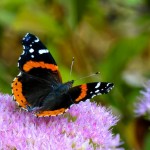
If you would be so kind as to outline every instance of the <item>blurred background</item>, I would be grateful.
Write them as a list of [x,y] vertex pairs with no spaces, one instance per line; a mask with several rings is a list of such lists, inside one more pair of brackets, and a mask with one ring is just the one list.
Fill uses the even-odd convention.
[[128,150],[150,150],[150,133],[149,129],[150,123],[142,118],[135,118],[134,113],[134,104],[141,92],[139,92],[150,77],[150,0],[128,0],[124,1],[118,0],[43,0],[36,1],[32,0],[26,0],[22,1],[18,0],[1,0],[0,3],[0,92],[11,94],[11,83],[13,79],[18,73],[17,62],[19,57],[22,52],[22,48],[21,41],[24,35],[29,32],[38,36],[51,52],[59,66],[64,82],[69,80],[70,78],[69,74],[72,57],[75,57],[75,61],[71,78],[76,80],[83,76],[86,76],[99,71],[100,74],[91,78],[87,78],[82,80],[78,80],[75,84],[81,84],[85,82],[100,81],[107,81],[115,83],[115,88],[107,95],[97,97],[92,100],[112,108],[114,114],[120,117],[120,121],[113,129],[114,134],[119,133],[123,142],[124,142],[123,147]]

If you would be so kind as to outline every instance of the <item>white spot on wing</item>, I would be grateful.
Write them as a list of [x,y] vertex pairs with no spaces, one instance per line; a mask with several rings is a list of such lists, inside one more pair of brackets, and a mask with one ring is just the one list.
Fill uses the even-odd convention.
[[[16,100],[16,102],[19,107],[19,104]],[[14,98],[15,100],[15,97]]]
[[97,95],[92,95],[92,98],[96,96]]
[[16,80],[16,76],[13,80],[14,82]]
[[34,42],[39,42],[39,38],[37,36],[35,41],[34,39]]
[[66,109],[65,112],[66,112],[70,109]]
[[106,86],[109,86],[111,84],[109,83],[108,82]]
[[28,51],[31,53],[35,52],[34,51],[34,49],[32,48]]
[[18,72],[20,73],[16,76],[21,76],[21,72]]
[[101,84],[99,81],[96,86],[95,87],[95,88],[99,88]]
[[[12,91],[12,94],[15,94],[13,92],[13,88],[11,91]],[[11,85],[12,88],[13,84],[13,82]],[[13,96],[14,98],[14,95]]]
[[29,34],[28,32],[25,36],[25,37],[29,35]]
[[100,90],[96,90],[95,93],[98,93],[99,91]]
[[24,55],[25,53],[25,51],[23,51],[21,55]]
[[100,93],[96,94],[99,95],[103,95]]
[[42,54],[50,52],[46,49],[41,49],[40,51],[39,49],[39,54]]
[[31,58],[34,58],[34,55],[31,55]]
[[13,94],[13,100],[15,100],[15,96]]

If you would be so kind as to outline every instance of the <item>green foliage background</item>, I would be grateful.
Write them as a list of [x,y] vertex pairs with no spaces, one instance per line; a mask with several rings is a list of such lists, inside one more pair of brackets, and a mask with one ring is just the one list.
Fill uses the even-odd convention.
[[109,81],[114,83],[115,87],[110,94],[103,96],[97,97],[93,100],[112,108],[115,114],[120,116],[120,120],[118,124],[114,129],[114,133],[119,133],[124,142],[123,146],[127,149],[144,150],[148,150],[150,146],[150,134],[149,129],[150,123],[142,118],[135,118],[133,113],[134,109],[134,103],[136,102],[139,95],[139,91],[147,80],[150,79],[150,2],[147,0],[128,0],[124,1],[118,0],[43,0],[36,1],[32,0],[26,0],[22,1],[18,0],[1,0],[0,3],[0,92],[11,94],[11,87],[10,85],[14,77],[18,74],[17,61],[22,51],[21,38],[28,32],[35,34],[43,41],[54,57],[58,64],[63,77],[63,80],[66,81],[70,79],[69,72],[73,55],[75,58],[75,63],[73,67],[73,73],[71,78],[78,79],[83,76],[99,71],[100,71],[100,76],[76,81],[75,84],[80,84],[84,82],[101,81]]

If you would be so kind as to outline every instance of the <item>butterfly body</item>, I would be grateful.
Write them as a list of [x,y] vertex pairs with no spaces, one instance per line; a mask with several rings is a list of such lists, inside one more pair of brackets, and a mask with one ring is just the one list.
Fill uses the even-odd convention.
[[73,87],[74,80],[66,82],[67,83],[62,83],[62,79],[56,63],[54,59],[50,53],[40,40],[35,36],[29,33],[28,32],[22,40],[23,48],[23,52],[19,58],[18,63],[18,67],[20,71],[17,77],[13,80],[12,85],[12,92],[14,96],[14,100],[18,103],[18,105],[24,109],[29,111],[33,111],[37,117],[54,116],[62,114],[67,111],[69,107],[73,104],[77,104],[81,101],[86,101],[84,100],[90,99],[97,95],[102,94],[107,94],[113,87],[113,83],[105,82],[96,82],[88,83],[80,85]]

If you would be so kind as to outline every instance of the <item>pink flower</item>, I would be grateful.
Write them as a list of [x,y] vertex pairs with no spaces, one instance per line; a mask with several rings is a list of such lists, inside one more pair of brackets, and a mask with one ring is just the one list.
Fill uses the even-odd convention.
[[141,94],[141,96],[140,96],[138,101],[135,105],[135,112],[137,116],[146,116],[149,120],[150,118],[150,79],[145,86],[145,90],[140,92]]
[[32,149],[37,150],[41,149],[42,150],[55,150],[57,149],[62,150],[66,149],[68,150],[77,149],[94,150],[94,146],[96,150],[120,150],[123,148],[119,148],[120,144],[120,139],[119,135],[113,135],[111,130],[112,126],[116,125],[118,118],[112,114],[111,110],[109,110],[102,106],[98,106],[94,103],[88,102],[82,102],[78,105],[74,105],[69,111],[69,112],[61,116],[45,118],[36,118],[32,113],[24,111],[17,107],[14,101],[12,101],[12,96],[8,95],[4,95],[0,94],[0,138],[0,149],[6,149],[28,150]]

